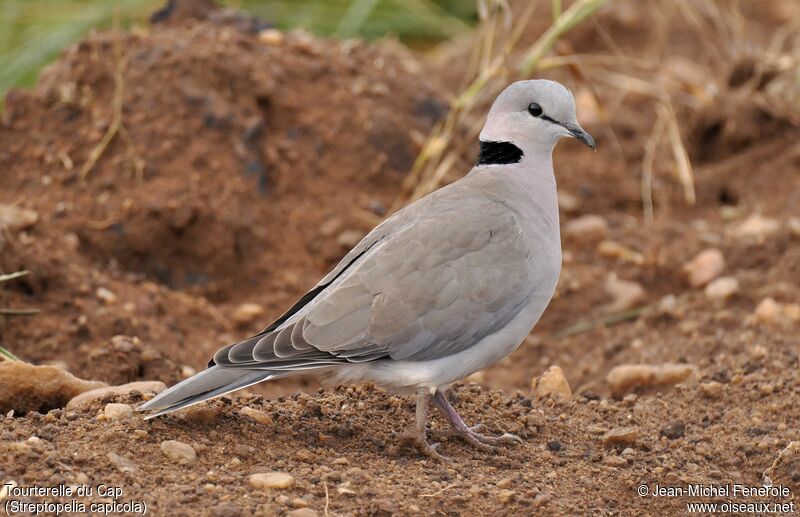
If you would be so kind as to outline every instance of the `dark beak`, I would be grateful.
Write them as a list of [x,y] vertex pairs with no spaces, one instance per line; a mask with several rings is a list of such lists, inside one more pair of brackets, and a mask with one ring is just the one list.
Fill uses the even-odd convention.
[[595,141],[591,135],[584,130],[580,126],[572,127],[565,126],[571,135],[578,140],[594,150],[596,150],[596,145]]

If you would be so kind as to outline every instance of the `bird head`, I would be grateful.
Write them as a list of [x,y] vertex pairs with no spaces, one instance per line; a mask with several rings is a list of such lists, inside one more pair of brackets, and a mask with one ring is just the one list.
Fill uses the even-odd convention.
[[595,141],[580,125],[577,120],[575,102],[572,93],[561,84],[550,80],[525,80],[512,83],[498,96],[491,108],[480,136],[482,142],[509,142],[520,148],[524,152],[551,152],[558,140],[563,137],[573,137],[595,150]]

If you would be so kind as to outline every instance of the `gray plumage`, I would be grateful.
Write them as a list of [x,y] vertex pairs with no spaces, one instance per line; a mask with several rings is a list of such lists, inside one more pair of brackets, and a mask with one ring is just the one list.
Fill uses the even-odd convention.
[[[511,142],[522,153],[519,162],[478,165],[465,177],[403,208],[369,233],[341,262],[289,311],[261,333],[218,351],[208,369],[182,382],[143,405],[140,409],[157,411],[152,417],[266,380],[298,372],[329,371],[343,381],[370,380],[397,390],[427,388],[433,391],[496,362],[517,348],[538,320],[553,295],[560,270],[561,255],[556,187],[551,158],[552,148],[561,136],[573,136],[594,147],[594,141],[577,125],[573,97],[562,85],[549,81],[520,81],[509,86],[495,101],[480,137],[483,142]],[[531,107],[533,102],[543,110],[541,117]]]

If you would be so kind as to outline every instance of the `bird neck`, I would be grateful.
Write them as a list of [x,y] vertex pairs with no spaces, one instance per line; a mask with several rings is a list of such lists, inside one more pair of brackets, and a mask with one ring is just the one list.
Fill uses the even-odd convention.
[[486,141],[480,140],[480,149],[478,159],[476,165],[506,165],[520,162],[523,156],[523,151],[513,143],[505,141]]

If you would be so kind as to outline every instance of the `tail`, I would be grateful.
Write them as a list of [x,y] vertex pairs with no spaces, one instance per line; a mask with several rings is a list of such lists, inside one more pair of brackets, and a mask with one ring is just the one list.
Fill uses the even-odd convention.
[[145,420],[175,411],[255,384],[260,382],[285,376],[292,372],[279,372],[267,370],[258,370],[238,368],[225,368],[217,366],[213,366],[164,391],[138,408],[139,411],[157,411],[146,416]]

